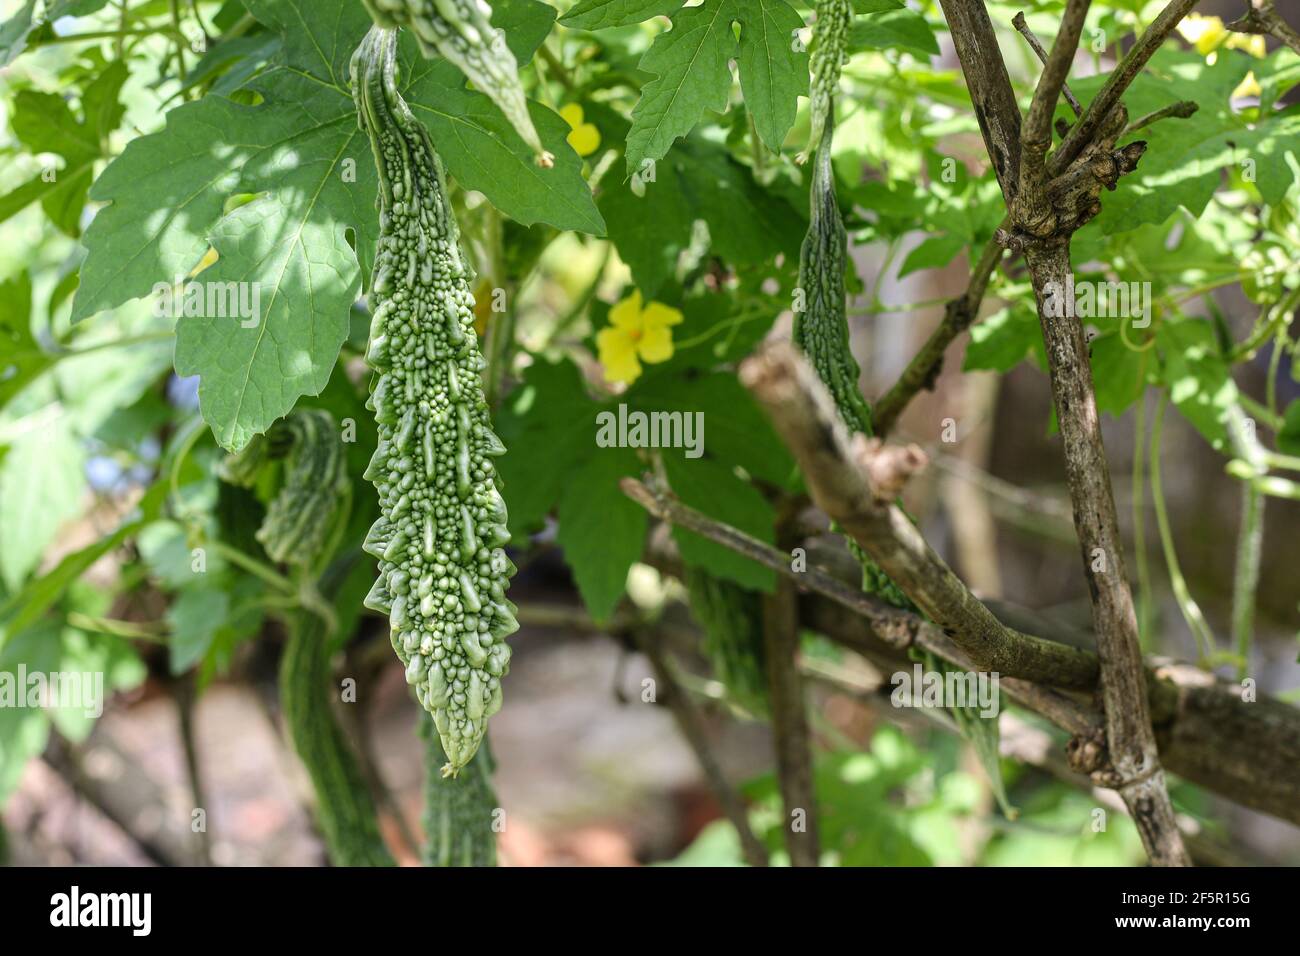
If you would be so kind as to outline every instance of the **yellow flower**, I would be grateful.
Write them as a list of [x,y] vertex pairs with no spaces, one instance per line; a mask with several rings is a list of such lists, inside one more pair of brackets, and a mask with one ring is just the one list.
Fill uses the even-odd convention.
[[560,109],[560,115],[568,124],[572,128],[567,137],[567,142],[579,155],[585,157],[595,152],[600,145],[601,137],[599,131],[595,125],[588,123],[584,123],[584,113],[581,105],[577,103],[571,103]]
[[1202,55],[1207,57],[1228,37],[1228,32],[1221,18],[1214,16],[1204,16],[1197,14],[1189,14],[1177,25],[1178,32]]
[[642,374],[641,361],[651,364],[664,362],[673,356],[673,347],[671,327],[684,321],[681,311],[653,300],[643,307],[641,293],[638,289],[611,308],[609,315],[610,327],[601,330],[597,335],[597,346],[606,381],[631,383]]
[[1267,55],[1265,36],[1261,34],[1244,34],[1232,32],[1228,37],[1224,44],[1228,48],[1245,50],[1251,57],[1262,58]]
[[1234,90],[1231,95],[1232,99],[1248,97],[1259,97],[1262,93],[1261,88],[1254,75],[1253,71],[1249,71],[1241,82]]

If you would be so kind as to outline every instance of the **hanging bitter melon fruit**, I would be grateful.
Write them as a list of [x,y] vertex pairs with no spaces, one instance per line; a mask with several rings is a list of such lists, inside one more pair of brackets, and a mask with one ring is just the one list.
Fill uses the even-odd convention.
[[816,7],[816,20],[810,59],[811,74],[810,91],[810,132],[807,148],[795,158],[801,166],[821,145],[828,120],[832,115],[835,94],[840,80],[842,66],[847,57],[848,36],[853,13],[850,0],[818,0]]
[[691,610],[704,631],[704,650],[710,661],[714,675],[727,689],[729,697],[749,714],[758,716],[767,713],[767,684],[763,648],[762,602],[760,596],[732,582],[715,576],[700,568],[687,566],[684,574]]
[[363,547],[379,559],[379,576],[365,603],[390,615],[392,642],[421,705],[431,713],[447,760],[442,772],[453,777],[471,761],[483,738],[487,719],[500,708],[510,651],[503,638],[517,630],[516,609],[504,593],[515,569],[502,547],[508,541],[507,516],[493,459],[506,451],[492,427],[479,376],[485,366],[475,335],[471,273],[462,253],[441,165],[426,129],[416,120],[396,88],[396,32],[376,27],[368,33],[352,59],[352,78],[360,125],[370,139],[379,175],[380,232],[370,296],[372,319],[367,359],[376,372],[368,404],[378,421],[378,446],[365,475],[377,488],[381,512]]
[[499,809],[491,782],[493,764],[486,736],[473,758],[457,777],[445,777],[439,768],[447,761],[436,729],[427,715],[420,720],[420,734],[426,746],[426,768],[423,821],[426,841],[422,855],[425,866],[448,867],[478,867],[495,866],[497,861],[497,833],[493,826]]
[[543,167],[553,166],[553,156],[544,149],[528,111],[527,100],[519,78],[517,61],[508,46],[503,31],[491,25],[492,8],[485,0],[362,0],[376,25],[389,30],[404,26],[414,34],[426,56],[436,54],[456,65],[473,85],[492,99],[527,145],[534,151],[536,164]]
[[[873,434],[871,410],[858,385],[859,367],[851,351],[846,312],[845,271],[847,260],[847,236],[836,197],[830,147],[834,126],[833,116],[828,116],[821,146],[816,155],[810,190],[810,223],[800,254],[799,287],[804,292],[804,308],[794,314],[792,339],[809,360],[830,393],[848,430],[869,435]],[[863,568],[863,588],[897,606],[911,609],[915,606],[855,542],[848,540],[848,547]]]

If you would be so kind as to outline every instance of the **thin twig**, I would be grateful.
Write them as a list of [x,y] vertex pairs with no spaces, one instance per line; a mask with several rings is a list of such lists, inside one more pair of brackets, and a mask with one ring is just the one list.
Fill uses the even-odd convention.
[[799,462],[814,501],[847,534],[855,540],[926,615],[976,661],[980,668],[1011,676],[1023,676],[1067,687],[1090,687],[1096,676],[1096,662],[1073,648],[1065,648],[1006,627],[972,593],[922,537],[918,529],[893,501],[907,477],[925,463],[920,448],[899,449],[874,443],[859,434],[850,439],[824,386],[802,356],[788,343],[776,343],[747,360],[740,368],[740,379],[765,408],[776,429]]
[[1248,12],[1238,20],[1226,25],[1229,31],[1251,34],[1264,34],[1271,35],[1300,55],[1300,34],[1276,13],[1275,0],[1247,0]]
[[820,857],[813,765],[802,679],[797,665],[800,637],[797,603],[794,588],[788,580],[778,579],[775,593],[763,598],[763,636],[772,722],[779,780],[784,809],[783,831],[792,866],[817,867]]
[[1196,4],[1199,0],[1171,0],[1132,47],[1109,76],[1101,89],[1049,159],[1047,166],[1049,175],[1055,177],[1064,172],[1092,141],[1137,75],[1181,20]]
[[[1047,64],[1049,59],[1047,51],[1028,25],[1024,13],[1020,12],[1016,14],[1012,21],[1013,25],[1022,35],[1042,63]],[[1067,82],[1062,77],[1061,84],[1061,91],[1077,117],[1082,115],[1082,109],[1081,105],[1070,89]],[[1080,28],[1083,22],[1080,18]],[[1077,45],[1078,38],[1074,38]]]
[[941,368],[947,348],[958,335],[970,327],[976,318],[993,273],[1007,251],[991,238],[985,245],[977,262],[972,268],[965,292],[947,303],[943,320],[915,355],[897,381],[873,406],[873,426],[877,434],[883,437],[892,430],[902,412],[920,390],[933,388]]
[[[1162,736],[1162,755],[1172,772],[1241,804],[1300,825],[1300,710],[1264,696],[1251,703],[1243,702],[1239,685],[1218,680],[1197,667],[1156,661],[1148,665],[1146,680],[1152,696],[1152,713]],[[949,637],[927,620],[860,593],[857,563],[851,561],[853,583],[810,568],[795,572],[788,555],[681,504],[666,493],[659,495],[633,479],[624,479],[623,491],[663,520],[685,527],[792,579],[809,594],[800,600],[801,624],[869,657],[887,653],[902,661],[912,643],[958,666],[969,670],[976,667]],[[1072,733],[1096,733],[1102,719],[1056,691],[1023,680],[1001,680],[1010,697]],[[996,601],[993,607],[1003,622],[1078,648],[1091,642],[1088,637],[1034,612]],[[654,552],[646,558],[667,573],[680,573],[680,563]]]
[[1125,128],[1121,136],[1126,136],[1166,118],[1172,117],[1181,118],[1188,118],[1199,110],[1199,104],[1191,101],[1179,101],[1151,112],[1129,123]]

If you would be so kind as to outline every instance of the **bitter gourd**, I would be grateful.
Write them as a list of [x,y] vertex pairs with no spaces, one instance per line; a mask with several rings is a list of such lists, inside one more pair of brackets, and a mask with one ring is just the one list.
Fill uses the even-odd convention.
[[352,78],[360,125],[369,137],[379,173],[380,234],[370,297],[373,312],[367,358],[376,373],[368,403],[378,422],[378,446],[365,475],[378,489],[381,512],[363,547],[379,559],[379,576],[365,603],[390,615],[392,642],[421,705],[431,713],[447,758],[443,773],[453,776],[469,763],[483,738],[487,719],[500,708],[510,651],[503,639],[519,628],[505,592],[515,568],[502,547],[509,539],[506,510],[492,459],[506,451],[492,427],[479,376],[485,364],[475,338],[471,271],[463,257],[440,162],[426,129],[416,120],[396,88],[396,32],[375,27],[367,35],[351,60]]
[[424,826],[426,841],[422,855],[424,865],[439,867],[480,867],[495,866],[497,861],[497,834],[493,825],[498,806],[490,779],[493,766],[487,737],[463,772],[456,778],[445,777],[440,770],[446,759],[438,734],[430,719],[426,716],[420,721],[420,734],[426,745],[426,773],[424,791]]
[[[289,737],[309,776],[316,796],[316,819],[333,864],[345,866],[386,866],[394,864],[380,833],[375,807],[358,763],[330,708],[331,683],[329,627],[318,611],[299,608],[287,615],[288,638],[279,669],[280,701]],[[226,457],[219,470],[224,481],[249,488],[262,481],[280,485],[255,536],[272,558],[293,566],[299,574],[310,574],[313,567],[330,559],[323,541],[335,525],[343,498],[348,494],[348,477],[340,429],[328,411],[300,408],[256,438],[238,454]],[[285,464],[278,476],[269,470],[280,459]]]
[[299,409],[277,423],[264,435],[258,436],[238,454],[228,457],[222,467],[223,477],[231,483],[249,486],[255,481],[263,465],[277,458],[285,458],[283,485],[268,506],[266,515],[256,535],[268,555],[277,562],[306,563],[316,556],[333,526],[334,516],[349,487],[345,456],[338,425],[327,411],[317,409]]
[[[840,416],[851,432],[873,433],[871,410],[858,386],[859,367],[851,352],[847,320],[844,277],[847,260],[847,236],[836,197],[830,147],[834,128],[833,116],[828,116],[826,128],[815,162],[810,189],[810,224],[800,252],[799,287],[804,293],[804,310],[794,312],[792,340],[804,353],[831,394]],[[863,568],[863,588],[898,606],[914,610],[914,605],[855,542],[848,540],[848,547]]]
[[332,862],[341,866],[390,866],[394,864],[379,830],[375,808],[364,777],[344,735],[331,712],[330,697],[332,685],[328,628],[316,613],[300,609],[290,617],[288,638],[279,669],[280,699],[286,726],[295,749],[308,772],[317,799],[316,818]]
[[534,151],[536,164],[543,167],[553,166],[553,156],[544,149],[528,111],[527,102],[518,73],[518,64],[507,44],[504,33],[491,25],[492,8],[485,0],[362,0],[376,25],[383,28],[407,27],[414,34],[426,56],[437,54],[457,66],[475,87],[490,97],[502,111],[523,140]]
[[762,606],[760,597],[732,582],[717,577],[699,568],[687,567],[684,576],[692,612],[705,632],[704,649],[710,660],[715,677],[724,684],[730,697],[750,714],[761,715],[767,712],[767,685],[763,651]]
[[810,131],[807,148],[795,158],[801,166],[819,147],[822,142],[828,117],[832,114],[835,94],[838,88],[842,66],[847,56],[848,34],[853,13],[850,0],[818,0],[812,47],[810,54],[811,79],[810,88]]

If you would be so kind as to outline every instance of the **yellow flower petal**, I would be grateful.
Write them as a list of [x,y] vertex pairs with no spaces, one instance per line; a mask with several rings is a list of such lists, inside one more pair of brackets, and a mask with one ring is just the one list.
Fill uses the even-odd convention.
[[609,320],[612,326],[628,331],[639,330],[642,326],[642,297],[639,289],[634,289],[632,293],[611,308],[609,314]]
[[1227,38],[1228,33],[1221,18],[1214,16],[1203,16],[1196,14],[1189,14],[1178,26],[1179,33],[1203,56],[1207,56],[1219,46]]
[[1262,93],[1261,88],[1254,75],[1253,71],[1249,71],[1241,82],[1234,90],[1231,95],[1232,99],[1251,97],[1259,97]]
[[604,370],[604,377],[607,382],[621,382],[632,383],[641,373],[641,366],[637,356],[636,345],[631,336],[621,330],[613,328],[606,328],[597,333],[597,344],[600,362]]
[[652,300],[644,309],[642,313],[644,326],[648,329],[653,327],[657,328],[675,325],[683,322],[683,313],[677,309]]
[[1265,37],[1259,34],[1253,34],[1249,35],[1237,33],[1229,33],[1224,45],[1229,48],[1243,50],[1253,57],[1262,59],[1267,53]]
[[672,357],[674,350],[671,329],[665,325],[653,325],[646,328],[638,343],[638,353],[641,359],[647,363],[652,364],[663,362]]
[[561,108],[559,112],[560,116],[566,121],[571,128],[576,128],[583,123],[584,116],[584,112],[581,105],[577,103],[570,103]]
[[581,124],[572,129],[565,139],[579,156],[587,156],[593,153],[599,148],[601,137],[597,128],[592,124]]

